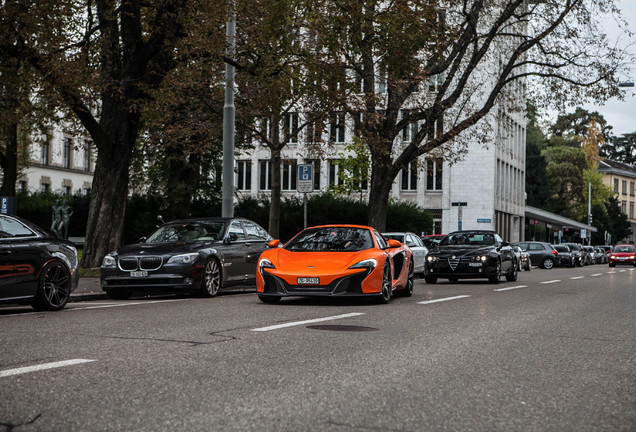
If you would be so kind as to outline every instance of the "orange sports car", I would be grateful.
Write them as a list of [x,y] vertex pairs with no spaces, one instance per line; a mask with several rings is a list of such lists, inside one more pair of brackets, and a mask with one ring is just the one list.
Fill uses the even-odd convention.
[[266,303],[274,303],[287,296],[374,296],[382,303],[389,303],[394,293],[411,296],[413,292],[413,258],[411,250],[405,245],[395,240],[387,240],[376,230],[370,227],[354,225],[327,225],[308,228],[298,234],[281,248],[279,240],[274,240],[269,243],[270,248],[262,253],[258,261],[257,278],[257,292],[260,300]]

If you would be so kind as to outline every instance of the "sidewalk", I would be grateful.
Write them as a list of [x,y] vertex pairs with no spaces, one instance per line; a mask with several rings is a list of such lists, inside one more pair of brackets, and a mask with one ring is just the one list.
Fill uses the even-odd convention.
[[101,289],[99,277],[80,277],[78,287],[73,292],[69,301],[74,302],[93,300],[107,299],[109,298],[103,290]]

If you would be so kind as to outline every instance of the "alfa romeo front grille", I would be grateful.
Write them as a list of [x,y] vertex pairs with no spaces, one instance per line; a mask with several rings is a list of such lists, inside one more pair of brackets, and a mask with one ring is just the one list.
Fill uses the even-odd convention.
[[454,270],[456,269],[461,259],[453,257],[448,259],[451,269]]

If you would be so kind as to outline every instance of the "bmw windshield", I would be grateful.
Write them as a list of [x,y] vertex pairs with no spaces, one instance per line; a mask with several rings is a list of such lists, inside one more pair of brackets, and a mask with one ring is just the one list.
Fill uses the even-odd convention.
[[218,241],[223,239],[225,223],[221,222],[201,223],[193,222],[187,223],[170,223],[162,226],[154,232],[147,238],[146,243],[167,243],[182,242],[205,241]]

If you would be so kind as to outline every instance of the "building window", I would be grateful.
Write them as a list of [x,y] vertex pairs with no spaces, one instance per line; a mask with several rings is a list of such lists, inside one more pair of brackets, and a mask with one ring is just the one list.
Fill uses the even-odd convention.
[[91,150],[91,143],[90,141],[86,141],[84,147],[83,169],[84,171],[89,172],[91,169],[92,159]]
[[614,179],[614,192],[617,193],[619,192],[619,181],[618,179]]
[[630,202],[629,207],[630,207],[629,212],[629,217],[630,219],[634,219],[634,202]]
[[[412,122],[405,126],[402,132],[402,138],[403,142],[411,142],[417,133],[418,129],[418,122]],[[403,110],[403,118],[407,117],[413,111],[407,110]]]
[[442,190],[443,159],[439,158],[430,158],[426,160],[426,169],[427,181],[426,190]]
[[18,187],[18,191],[21,192],[27,192],[27,182],[23,180],[21,181],[19,181]]
[[50,142],[48,136],[44,135],[44,140],[42,143],[41,153],[41,157],[40,161],[42,165],[49,165],[50,161]]
[[330,128],[330,141],[337,143],[345,143],[345,114],[341,112],[336,113],[332,113],[331,117]]
[[622,193],[623,195],[627,195],[627,182],[626,180],[622,180]]
[[417,190],[417,161],[413,161],[406,167],[401,170],[401,190],[406,191],[412,191]]
[[259,134],[261,142],[261,144],[266,145],[270,138],[270,123],[269,118],[265,117],[262,117],[259,122]]
[[251,190],[251,161],[247,160],[238,160],[237,163],[237,177],[236,184],[238,190],[249,191]]
[[68,186],[63,186],[63,194],[66,195],[71,195],[72,193],[72,187]]
[[70,138],[66,138],[64,139],[63,148],[63,167],[66,168],[71,168],[72,150],[72,139]]
[[42,183],[40,187],[40,191],[43,192],[50,192],[50,184],[44,183]]
[[630,183],[630,196],[635,196],[635,183],[636,182],[632,181]]
[[281,173],[282,173],[282,190],[288,191],[292,191],[297,189],[296,185],[297,177],[297,162],[294,160],[287,160],[283,161]]
[[304,162],[306,164],[311,164],[313,168],[313,186],[314,190],[320,190],[320,176],[321,172],[320,169],[321,165],[319,159],[305,159]]
[[623,200],[621,204],[621,210],[623,214],[627,214],[627,201]]
[[319,116],[314,113],[308,113],[307,136],[307,143],[316,143],[322,141],[322,134],[324,126]]
[[298,137],[297,135],[298,131],[298,113],[289,113],[284,115],[283,122],[284,120],[283,127],[283,133],[285,138],[289,137],[289,143],[298,143]]
[[337,159],[333,159],[328,161],[329,168],[328,186],[336,186],[340,184],[339,175],[339,160]]
[[271,190],[270,183],[270,160],[259,160],[259,190]]

